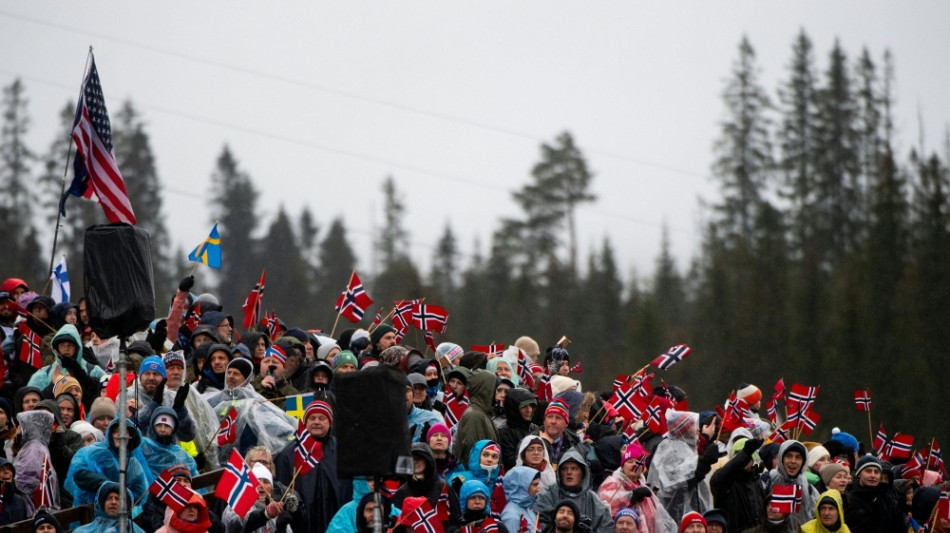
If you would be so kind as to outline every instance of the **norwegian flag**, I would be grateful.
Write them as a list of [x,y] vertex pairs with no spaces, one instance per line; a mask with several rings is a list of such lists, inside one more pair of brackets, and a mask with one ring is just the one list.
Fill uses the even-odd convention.
[[875,455],[880,457],[888,441],[887,433],[886,432],[883,423],[881,423],[877,432],[874,438],[872,445]]
[[394,323],[395,334],[394,332],[395,339],[395,343],[399,345],[404,338],[408,328],[406,327],[395,327]]
[[613,387],[613,391],[616,392],[618,388],[623,386],[629,382],[629,376],[625,375],[619,375],[614,378],[612,385]]
[[767,415],[770,421],[770,423],[774,425],[777,424],[777,412],[775,406],[775,402],[774,398],[766,402],[766,407]]
[[496,355],[501,356],[506,349],[506,345],[502,344],[493,344],[486,345],[471,345],[471,351],[484,353],[490,355]]
[[382,322],[383,312],[383,306],[380,306],[380,308],[375,317],[372,323],[372,326],[377,326]]
[[781,401],[785,401],[786,394],[786,390],[784,382],[784,378],[779,378],[774,386],[773,400]]
[[798,422],[802,415],[809,410],[817,397],[818,387],[813,387],[801,385],[796,383],[792,385],[791,391],[788,395],[786,403],[787,420],[792,420]]
[[267,312],[261,322],[265,327],[272,343],[277,339],[277,335],[279,328],[279,321],[276,312]]
[[200,306],[196,305],[186,313],[184,321],[185,325],[189,331],[193,331],[200,324],[201,314]]
[[939,445],[935,439],[932,442],[927,468],[930,469],[941,472],[946,476],[946,473],[944,463],[941,457],[941,451]]
[[903,434],[903,435],[898,431],[891,440],[888,446],[886,455],[891,458],[908,458],[910,457],[914,439],[913,435]]
[[135,225],[136,220],[125,184],[117,165],[114,155],[110,122],[94,57],[90,51],[90,63],[88,73],[82,85],[82,91],[77,106],[72,132],[72,137],[77,149],[73,164],[74,170],[74,178],[68,190],[60,200],[60,211],[65,216],[65,202],[69,195],[84,197],[99,203],[110,223],[120,222]]
[[810,408],[803,412],[798,421],[798,426],[805,435],[810,435],[817,425],[820,419],[820,416]]
[[32,497],[35,508],[45,507],[50,509],[53,505],[53,497],[57,491],[56,482],[49,454],[44,455],[44,462],[43,467],[40,473],[40,483],[34,490]]
[[786,421],[783,425],[779,427],[770,435],[769,440],[775,443],[780,444],[790,439],[790,431],[796,427],[796,422],[792,421]]
[[432,332],[428,331],[425,331],[424,336],[424,340],[425,344],[435,352],[436,350],[436,346]]
[[570,372],[581,373],[583,372],[581,365],[581,362],[579,362],[570,368]]
[[624,420],[625,425],[623,429],[622,436],[626,438],[628,442],[633,441],[636,437],[635,425],[635,421],[630,421]]
[[672,347],[665,353],[654,359],[650,364],[662,370],[667,370],[674,364],[683,360],[691,353],[691,348],[685,344],[680,344]]
[[381,494],[385,497],[390,499],[394,496],[402,482],[398,479],[384,479],[382,485],[380,489]]
[[518,529],[516,533],[528,533],[530,528],[526,516],[522,515],[520,520]]
[[911,459],[904,464],[901,468],[900,474],[901,478],[907,479],[909,475],[912,478],[914,475],[921,476],[921,467],[926,460],[919,451],[912,455]]
[[412,324],[418,329],[424,331],[433,331],[441,334],[445,332],[449,315],[446,309],[439,306],[419,303],[413,306],[411,318]]
[[543,374],[540,379],[535,393],[538,398],[539,402],[549,402],[553,399],[553,394],[550,381],[551,377],[547,374]]
[[950,499],[947,494],[946,490],[941,490],[939,498],[936,507],[937,511],[935,514],[935,519],[950,520]]
[[298,430],[295,436],[294,445],[294,468],[298,471],[298,475],[305,475],[318,465],[323,456],[322,444],[314,438],[306,428],[302,421],[298,420]]
[[236,434],[237,411],[235,407],[231,406],[222,421],[216,436],[218,446],[223,446],[227,444],[235,442],[236,438]]
[[801,506],[801,488],[796,484],[790,485],[777,485],[773,486],[771,497],[770,497],[768,510],[773,513],[790,514],[794,514],[798,513]]
[[442,490],[437,501],[436,507],[437,517],[440,521],[445,522],[449,520],[450,516],[450,511],[449,484],[444,482],[442,485]]
[[661,412],[662,408],[659,404],[658,398],[654,398],[642,413],[642,418],[646,423],[652,432],[659,435],[663,433],[663,422],[661,418]]
[[871,409],[871,398],[869,390],[858,390],[854,392],[854,399],[857,411],[864,412],[869,412]]
[[423,502],[414,510],[398,520],[397,523],[409,524],[414,533],[444,533],[442,523],[438,518],[436,510],[432,508],[428,501],[423,498]]
[[245,302],[242,307],[244,314],[243,328],[247,329],[260,322],[260,312],[262,308],[263,299],[265,284],[266,274],[263,270],[261,276],[258,282],[247,297]]
[[487,517],[478,524],[468,525],[461,527],[461,533],[491,533],[500,531],[497,523],[495,519],[491,517]]
[[32,366],[37,369],[42,368],[42,360],[41,347],[42,339],[31,329],[27,325],[25,320],[18,325],[18,329],[22,335],[20,341],[19,360]]
[[169,507],[176,513],[186,506],[194,492],[182,485],[174,479],[170,472],[166,469],[160,475],[149,487],[149,492],[155,496],[157,500],[162,502]]
[[524,351],[519,348],[518,351],[518,376],[523,385],[529,390],[534,388],[535,384],[533,376],[530,367],[530,362]]
[[654,375],[653,373],[648,374],[640,373],[633,377],[631,385],[638,393],[642,398],[648,398],[652,389],[651,382]]
[[415,299],[413,300],[406,300],[394,301],[394,306],[393,323],[396,330],[407,330],[412,321],[412,316],[413,308],[420,303],[420,300]]
[[610,404],[617,410],[624,419],[629,420],[636,420],[641,418],[647,406],[644,399],[638,395],[636,390],[632,387],[623,383],[620,388],[616,389],[610,400]]
[[232,450],[231,455],[225,467],[221,477],[216,487],[215,496],[223,500],[243,519],[257,500],[258,495],[256,490],[259,483],[256,477],[249,469],[240,453],[236,450]]
[[446,410],[445,415],[446,424],[449,429],[457,425],[462,415],[469,405],[469,399],[466,393],[461,398],[457,397],[453,392],[449,392],[445,397]]
[[362,318],[365,310],[374,302],[365,291],[363,286],[356,272],[353,271],[347,287],[341,294],[335,304],[335,310],[339,312],[341,316],[354,323],[359,322]]

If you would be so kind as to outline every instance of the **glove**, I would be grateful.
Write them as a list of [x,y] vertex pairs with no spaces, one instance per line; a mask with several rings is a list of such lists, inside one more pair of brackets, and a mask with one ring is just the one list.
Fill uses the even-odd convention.
[[714,442],[710,442],[706,447],[703,453],[702,459],[710,465],[715,464],[719,459],[719,450],[717,444]]
[[751,438],[747,439],[743,446],[743,450],[750,458],[754,454],[757,449],[762,445],[762,441],[755,438]]
[[187,397],[190,390],[189,384],[185,383],[180,387],[176,393],[173,404],[173,409],[177,411],[183,408]]
[[78,379],[85,376],[86,374],[78,360],[79,354],[77,354],[71,357],[61,357],[59,358],[63,367],[72,375]]
[[420,440],[423,442],[427,442],[427,435],[431,425],[431,421],[427,421],[422,427],[420,433]]
[[265,515],[270,519],[276,518],[283,510],[283,504],[279,502],[270,502],[265,508]]
[[631,492],[629,499],[632,506],[639,503],[645,499],[652,496],[653,492],[649,488],[645,487],[639,487]]
[[162,351],[167,335],[167,323],[165,319],[162,319],[157,322],[154,330],[149,332],[146,337],[146,340],[155,353],[160,354]]
[[452,480],[451,484],[453,489],[458,493],[459,493],[464,482],[461,476],[458,476],[453,479]]
[[153,400],[156,404],[161,405],[163,404],[164,396],[164,391],[166,380],[163,378],[152,397]]
[[179,291],[185,292],[189,292],[194,286],[195,280],[193,275],[190,275],[182,279],[178,287]]

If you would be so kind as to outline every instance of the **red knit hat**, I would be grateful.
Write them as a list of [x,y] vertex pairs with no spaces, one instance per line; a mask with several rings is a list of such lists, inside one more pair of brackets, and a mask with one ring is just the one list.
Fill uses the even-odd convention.
[[685,514],[682,519],[680,525],[679,529],[680,533],[684,533],[686,529],[689,525],[697,523],[702,524],[705,530],[707,523],[706,521],[700,513],[693,511]]
[[544,413],[546,418],[550,414],[556,414],[562,418],[568,423],[570,422],[569,417],[569,411],[567,407],[561,402],[556,400],[550,403],[546,408]]
[[313,413],[321,413],[326,416],[332,425],[333,421],[333,411],[331,406],[327,402],[320,400],[315,400],[306,407],[304,420],[306,421]]

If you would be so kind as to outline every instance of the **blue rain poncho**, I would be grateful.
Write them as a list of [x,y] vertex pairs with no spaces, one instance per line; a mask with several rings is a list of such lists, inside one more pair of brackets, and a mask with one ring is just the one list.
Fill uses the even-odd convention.
[[[64,487],[74,498],[74,506],[95,502],[97,492],[103,481],[118,482],[119,474],[118,448],[113,445],[112,432],[119,422],[117,418],[109,424],[106,433],[106,441],[92,444],[77,451],[71,462]],[[132,421],[126,420],[129,438],[128,445],[128,461],[126,483],[133,496],[135,502],[148,491],[148,484],[144,469],[134,455],[136,449],[141,445],[142,436]]]
[[198,475],[196,461],[176,443],[174,433],[168,437],[160,437],[156,432],[154,426],[158,417],[162,415],[171,416],[177,422],[177,416],[172,408],[161,406],[152,412],[148,429],[148,435],[134,451],[133,456],[146,468],[144,469],[146,480],[149,486],[163,471],[172,466],[183,465],[188,468],[193,478]]
[[[110,517],[106,514],[105,507],[105,502],[109,494],[113,492],[118,492],[119,488],[118,483],[112,482],[107,482],[102,484],[97,493],[95,498],[94,513],[94,517],[93,521],[89,523],[72,530],[73,533],[113,533],[118,531],[118,519]],[[135,533],[144,533],[144,531],[137,525],[130,521],[128,531]],[[128,506],[132,505],[131,493],[127,488]]]

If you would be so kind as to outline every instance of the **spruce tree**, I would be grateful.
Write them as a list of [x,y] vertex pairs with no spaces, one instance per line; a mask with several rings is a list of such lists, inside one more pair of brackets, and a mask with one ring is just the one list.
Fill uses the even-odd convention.
[[[320,267],[317,273],[316,292],[308,312],[313,321],[328,334],[335,318],[334,303],[345,288],[351,274],[356,266],[356,258],[346,238],[346,230],[342,219],[336,218],[332,222],[323,240],[320,244],[318,254]],[[375,294],[369,293],[376,303],[382,303]],[[338,327],[337,333],[349,326]]]

